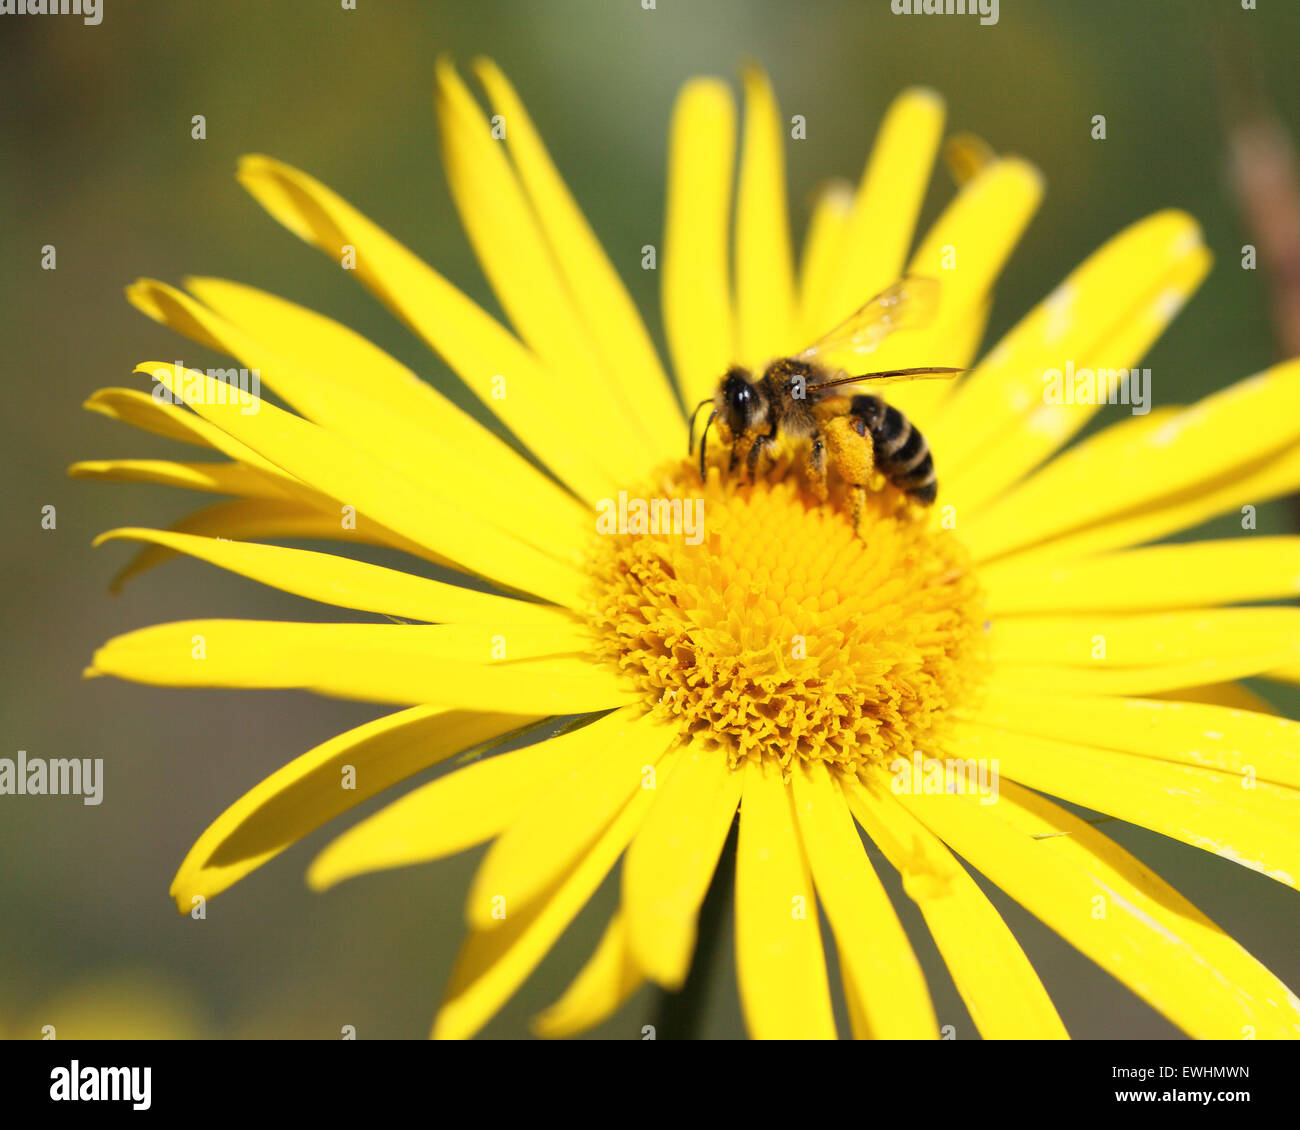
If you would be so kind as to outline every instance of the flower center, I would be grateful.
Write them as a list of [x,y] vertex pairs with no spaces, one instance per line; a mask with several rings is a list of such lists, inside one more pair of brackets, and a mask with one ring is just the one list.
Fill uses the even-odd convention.
[[847,769],[926,751],[945,711],[968,695],[980,679],[985,651],[981,593],[958,540],[889,487],[868,492],[858,538],[843,488],[834,488],[827,504],[813,498],[801,474],[781,465],[751,485],[739,470],[729,474],[712,469],[705,487],[688,461],[665,469],[641,497],[610,500],[596,552],[593,622],[603,655],[644,689],[647,703],[663,717],[676,720],[686,738],[726,752],[733,766],[752,756],[772,758],[785,767],[794,758],[827,760]]

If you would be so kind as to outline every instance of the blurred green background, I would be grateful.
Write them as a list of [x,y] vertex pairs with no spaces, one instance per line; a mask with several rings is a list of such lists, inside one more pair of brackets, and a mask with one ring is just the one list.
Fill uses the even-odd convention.
[[[1217,263],[1206,285],[1149,357],[1157,402],[1187,402],[1278,359],[1264,273],[1239,267],[1246,232],[1229,184],[1214,57],[1227,47],[1294,132],[1300,127],[1300,6],[1236,1],[1002,0],[1000,22],[892,16],[888,1],[768,3],[613,0],[440,0],[436,3],[229,0],[217,6],[107,0],[100,27],[69,17],[0,17],[0,120],[4,373],[10,409],[0,414],[5,468],[3,755],[105,758],[105,803],[87,808],[74,798],[0,797],[0,1035],[38,1038],[41,1030],[333,1039],[350,1023],[361,1038],[424,1036],[462,935],[462,896],[480,854],[351,882],[323,896],[306,891],[303,869],[338,826],[314,835],[212,902],[205,922],[177,916],[166,893],[177,864],[207,822],[266,774],[323,739],[382,711],[303,694],[167,690],[79,677],[94,648],[110,636],[147,624],[191,617],[329,618],[331,612],[189,561],[171,562],[111,598],[106,585],[130,548],[90,549],[93,535],[116,525],[166,526],[202,501],[161,487],[70,482],[64,468],[81,458],[174,456],[174,445],[79,410],[87,394],[106,385],[148,386],[130,370],[146,358],[216,364],[126,306],[121,288],[140,274],[176,282],[187,273],[225,276],[264,287],[352,324],[443,388],[450,375],[341,271],[269,220],[232,177],[240,153],[267,152],[317,175],[495,311],[457,222],[437,161],[430,88],[434,56],[492,55],[514,80],[561,168],[659,335],[657,276],[639,269],[640,246],[661,240],[667,121],[677,87],[697,72],[732,77],[749,56],[771,71],[784,113],[806,115],[808,140],[787,145],[793,230],[802,234],[812,190],[830,176],[858,177],[882,109],[903,85],[927,82],[948,98],[951,130],[970,129],[1041,164],[1049,186],[1045,204],[1005,273],[989,335],[999,334],[1102,240],[1148,211],[1175,204],[1199,216]],[[1280,885],[1204,853],[1117,822],[1106,827],[1293,985],[1300,985],[1300,898]],[[1077,1037],[1173,1036],[1173,1028],[1013,904],[998,897]],[[613,901],[609,885],[486,1034],[522,1036],[532,1013],[555,998],[590,951]],[[703,1035],[741,1033],[728,936],[707,1001]],[[968,1039],[975,1032],[927,941],[914,929],[942,1020]],[[597,1034],[636,1039],[661,1006],[644,991]],[[1261,508],[1261,530],[1293,529],[1287,502]],[[923,220],[933,216],[952,188],[940,169]],[[1090,117],[1107,115],[1108,140],[1089,139]],[[190,140],[191,115],[207,116],[207,140]],[[39,269],[43,244],[57,246],[57,271]],[[57,506],[57,530],[39,528],[45,504]],[[1297,700],[1265,688],[1294,717]]]

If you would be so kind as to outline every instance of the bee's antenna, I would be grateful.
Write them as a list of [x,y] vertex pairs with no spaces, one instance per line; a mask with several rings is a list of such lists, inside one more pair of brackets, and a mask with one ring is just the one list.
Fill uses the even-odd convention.
[[689,436],[688,453],[693,452],[694,448],[694,430],[697,417],[700,410],[703,406],[711,402],[712,397],[703,400],[698,404],[692,413],[690,419]]
[[884,371],[855,375],[847,375],[806,385],[805,391],[819,391],[848,384],[873,382],[890,383],[901,378],[918,377],[952,377],[970,370],[958,367],[937,367],[927,366]]
[[700,460],[700,473],[702,482],[706,482],[706,475],[705,460],[708,430],[717,414],[717,408],[715,408],[708,418],[704,427],[701,439]]

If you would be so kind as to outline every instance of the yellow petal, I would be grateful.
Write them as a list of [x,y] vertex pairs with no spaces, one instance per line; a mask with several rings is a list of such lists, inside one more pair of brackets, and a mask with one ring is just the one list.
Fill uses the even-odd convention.
[[801,342],[810,343],[828,328],[823,322],[829,290],[840,262],[840,251],[845,241],[854,203],[854,188],[847,181],[835,180],[823,186],[814,199],[808,226],[802,245],[799,275]]
[[743,774],[728,767],[726,758],[713,751],[686,750],[667,785],[661,787],[646,818],[629,849],[622,868],[622,900],[628,946],[646,975],[668,989],[678,991],[686,979],[695,942],[698,914],[739,804]]
[[769,80],[755,67],[747,67],[744,76],[746,102],[736,215],[736,289],[738,361],[756,368],[771,358],[795,353],[805,344],[797,341],[792,253],[790,244],[784,161],[785,131]]
[[994,764],[998,773],[1029,787],[1153,830],[1238,863],[1294,888],[1300,878],[1300,834],[1293,830],[1300,815],[1300,793],[1196,766],[1181,765],[1113,750],[1093,749],[1076,741],[1060,741],[965,722],[944,738],[945,754],[956,759],[979,759],[981,764]]
[[839,256],[839,262],[820,317],[814,318],[812,338],[825,333],[901,275],[943,131],[946,107],[935,90],[913,86],[899,95],[886,111],[861,178],[852,213]]
[[[1040,464],[1087,423],[1099,406],[1086,404],[1042,403],[1026,420],[1016,443],[1005,443],[964,469],[956,479],[961,491],[956,504],[970,514],[985,505]],[[1099,400],[1110,398],[1110,381],[1118,381],[1118,373],[1136,366],[1202,281],[1210,266],[1209,252],[1201,248],[1165,277],[1163,290],[1149,303],[1136,311],[1095,349],[1075,361],[1075,374],[1081,368],[1099,374]],[[1148,428],[1142,433],[1150,439],[1162,431]],[[975,522],[981,522],[983,514],[975,514]],[[1000,513],[993,521],[1004,521]],[[1112,465],[1112,480],[1117,477]]]
[[1083,695],[1114,695],[1149,696],[1194,687],[1263,675],[1296,654],[1296,644],[1292,642],[1286,646],[1266,653],[1222,655],[1170,664],[1152,664],[1128,667],[1050,665],[1042,662],[1024,663],[1000,662],[989,676],[989,685],[997,689],[1059,694],[1066,687]]
[[649,436],[639,422],[626,390],[602,375],[601,364],[558,261],[559,251],[550,246],[493,127],[504,128],[508,140],[511,121],[488,123],[448,59],[439,59],[435,74],[435,109],[439,124],[443,166],[462,224],[493,291],[520,335],[552,372],[563,377],[570,398],[585,402],[584,414],[595,428],[618,433],[623,451],[606,450],[626,475],[649,462],[656,453]]
[[1300,537],[1249,537],[1150,547],[1046,565],[1014,555],[979,570],[990,612],[1002,614],[1060,611],[1135,611],[1182,608],[1282,598],[1300,594]]
[[[84,408],[110,418],[131,424],[148,432],[181,442],[202,447],[211,446],[201,428],[213,429],[203,421],[169,404],[160,402],[149,395],[132,389],[108,388],[97,390],[83,404]],[[192,426],[191,421],[196,421],[198,426]]]
[[[390,406],[362,385],[329,377],[329,370],[306,360],[312,351],[299,352],[299,341],[280,332],[281,353],[178,290],[151,280],[139,280],[126,291],[133,304],[157,321],[209,347],[236,357],[267,385],[305,417],[341,437],[431,494],[475,513],[480,519],[512,531],[530,544],[563,559],[577,555],[577,547],[589,529],[589,515],[583,506],[536,470],[528,467],[447,401],[438,417],[427,411],[420,417]],[[373,365],[373,359],[365,356],[359,363]]]
[[581,317],[584,332],[599,352],[606,379],[620,384],[659,452],[676,454],[680,449],[684,421],[666,375],[640,315],[622,281],[554,165],[522,102],[499,68],[490,60],[478,59],[473,66],[494,107],[507,123],[506,142],[519,176]]
[[341,607],[433,623],[477,623],[500,628],[517,624],[530,624],[542,628],[553,627],[564,633],[573,623],[570,616],[556,608],[506,598],[326,553],[137,528],[124,528],[100,534],[94,545],[117,539],[141,541],[189,555],[262,583],[306,598]]
[[[639,826],[654,795],[651,790],[638,790],[572,869],[533,906],[511,914],[491,930],[473,932],[462,947],[433,1028],[434,1039],[468,1039],[484,1025],[528,976],[601,883]],[[658,763],[660,782],[670,774],[679,751],[671,751]]]
[[185,462],[145,459],[81,460],[69,467],[69,477],[99,481],[153,483],[212,493],[236,495],[240,497],[283,500],[287,494],[265,473],[239,463]]
[[743,1014],[751,1037],[761,1039],[834,1039],[836,1034],[813,884],[796,831],[789,792],[778,771],[751,760],[746,762],[737,861],[736,890],[736,961]]
[[1154,699],[1178,702],[1222,706],[1237,710],[1277,716],[1280,712],[1274,705],[1241,683],[1227,682],[1184,688],[1152,696]]
[[[202,834],[182,862],[170,890],[180,912],[189,913],[194,896],[211,898],[325,823],[394,784],[453,755],[527,725],[537,719],[529,716],[497,713],[481,714],[421,706],[383,717],[330,739],[277,770],[230,806]],[[355,788],[342,787],[349,766]]]
[[[1122,517],[1145,505],[1199,484],[1237,477],[1242,469],[1270,460],[1289,448],[1300,433],[1300,420],[1292,410],[1300,394],[1300,360],[1282,364],[1206,398],[1155,429],[1148,429],[1123,449],[1120,459],[1102,447],[1097,454],[1062,458],[962,525],[962,536],[979,560],[986,560],[1096,522]],[[1250,436],[1248,451],[1223,438]],[[1059,506],[1060,499],[1070,499],[1070,506]]]
[[1175,890],[1090,825],[1051,802],[1004,779],[997,804],[985,807],[976,796],[956,794],[900,795],[898,800],[945,842],[1024,907],[1195,1039],[1294,1038],[1300,1035],[1300,1004],[1281,982]]
[[[268,496],[207,507],[173,524],[173,531],[246,539],[274,536],[313,537],[391,546],[446,566],[453,564],[445,557],[415,543],[342,505],[290,474],[199,415],[166,400],[126,389],[105,389],[94,394],[83,407],[135,425],[156,434],[215,449],[263,479]],[[170,550],[150,546],[113,581],[114,591],[130,578],[174,556]],[[154,391],[167,390],[167,384],[160,380]],[[165,375],[174,373],[174,366],[165,366]]]
[[520,749],[483,758],[416,789],[383,808],[336,838],[313,861],[306,876],[310,886],[319,891],[361,874],[425,862],[450,855],[495,837],[528,807],[538,790],[601,747],[609,727],[620,721],[617,714]]
[[[391,546],[444,565],[452,564],[447,558],[382,527],[365,515],[351,513],[331,498],[286,471],[201,416],[161,398],[126,389],[100,389],[85,402],[84,407],[160,435],[220,451],[237,464],[251,469],[266,480],[268,490],[277,490],[286,501],[256,498],[248,502],[221,504],[193,514],[171,527],[178,531],[247,538],[277,535],[279,521],[285,523],[285,536],[309,536]],[[141,561],[116,579],[115,588],[127,578],[173,555],[168,551],[150,549],[141,555]],[[171,378],[176,366],[163,366],[154,392],[168,387],[162,376]]]
[[[928,325],[885,341],[869,362],[872,370],[919,365],[968,366],[987,320],[993,285],[1042,198],[1044,187],[1041,172],[1021,158],[1009,157],[992,161],[965,184],[929,231],[909,263],[908,274],[938,279],[941,284],[939,308]],[[917,420],[928,421],[951,392],[951,381],[920,381],[892,390],[890,399]]]
[[172,365],[148,362],[140,368],[152,372],[179,396],[183,386],[188,403],[191,389],[199,390],[192,407],[203,417],[294,476],[406,538],[429,547],[467,569],[511,587],[575,607],[584,605],[582,574],[528,546],[500,528],[489,525],[447,501],[429,495],[404,476],[389,469],[326,430],[257,398],[255,412],[225,401],[218,382],[195,370],[178,370]]
[[999,447],[1018,435],[1031,415],[1043,407],[1044,371],[1072,360],[1079,365],[1133,313],[1156,299],[1170,270],[1198,255],[1202,244],[1199,229],[1190,215],[1167,209],[1140,220],[1111,238],[1077,267],[1000,341],[927,422],[927,437],[951,473],[962,470],[975,456],[995,458]]
[[[947,341],[947,350],[954,366],[968,366],[977,354],[991,314],[994,296],[990,293],[954,325]],[[943,403],[954,387],[960,387],[960,377],[956,386],[950,386],[941,382],[935,385],[936,405]]]
[[[397,416],[407,419],[468,457],[486,454],[495,461],[505,462],[513,453],[511,449],[395,358],[350,328],[313,310],[261,289],[229,280],[211,277],[188,277],[183,283],[206,309],[279,358],[289,358],[311,372],[315,381],[334,389],[358,393]],[[310,415],[306,399],[300,404],[297,397],[311,397],[312,389],[296,386],[283,392],[302,413]],[[521,459],[510,471],[518,471],[518,480],[537,475],[535,469]],[[167,308],[145,309],[156,318],[168,313]],[[145,302],[148,293],[133,289],[132,296]]]
[[852,811],[867,833],[901,875],[905,892],[919,907],[955,985],[980,1033],[986,1039],[1060,1039],[1069,1038],[1056,1010],[1026,954],[992,903],[940,840],[885,791],[866,787],[857,780],[846,778],[841,782]]
[[[583,638],[576,633],[518,625],[497,631],[482,625],[327,624],[229,620],[193,620],[153,626],[115,637],[95,652],[89,673],[160,685],[306,689],[345,698],[402,704],[437,703],[492,712],[506,702],[523,713],[559,714],[608,709],[634,697],[611,673],[576,654]],[[503,639],[508,659],[492,664],[493,651]]]
[[473,929],[489,929],[501,922],[500,907],[522,909],[548,890],[610,823],[635,791],[656,792],[658,784],[655,766],[677,737],[673,729],[649,716],[623,710],[601,726],[600,743],[585,760],[556,775],[536,797],[536,802],[520,815],[493,844],[474,877],[466,901],[466,917]]
[[936,1039],[939,1029],[921,967],[881,882],[870,863],[843,795],[827,767],[816,762],[797,765],[792,771],[793,800],[802,844],[810,866],[819,898],[834,932],[840,963],[847,970],[846,987],[851,986],[861,1027],[854,1025],[857,1039]]
[[[204,472],[229,485],[260,482],[258,492],[247,499],[207,507],[173,523],[172,531],[238,539],[269,537],[308,537],[389,546],[450,568],[451,560],[411,541],[330,498],[286,472],[200,416],[173,403],[132,390],[108,389],[95,393],[83,406],[159,435],[218,450],[230,457],[234,465],[225,472]],[[113,579],[112,590],[118,591],[126,581],[175,556],[172,550],[150,545]],[[158,470],[158,475],[177,485],[190,485],[183,470]],[[108,474],[129,476],[133,472],[120,461],[105,467]]]
[[562,1038],[580,1033],[606,1020],[645,982],[630,954],[625,923],[621,913],[616,913],[611,920],[594,953],[559,1000],[533,1020],[533,1029],[537,1035],[549,1038]]
[[[908,274],[936,279],[941,283],[939,306],[930,325],[889,338],[871,356],[868,368],[874,371],[914,365],[967,365],[971,357],[956,350],[959,345],[969,345],[971,334],[962,332],[973,320],[981,317],[996,279],[1040,203],[1045,188],[1041,173],[1024,159],[1009,157],[994,161],[963,186],[926,235],[907,266]],[[914,382],[891,391],[890,399],[907,412],[924,420],[951,389],[949,381]]]
[[[1077,461],[1089,461],[1096,465],[1118,465],[1132,448],[1143,442],[1146,436],[1155,432],[1177,417],[1184,408],[1165,405],[1144,415],[1122,417],[1117,421],[1068,448],[1040,470],[1037,474],[1056,474],[1061,466]],[[1049,541],[1032,547],[1014,555],[1018,559],[1023,555],[1027,558],[1048,552],[1053,543]],[[961,478],[961,470],[945,476],[945,482],[949,484]],[[972,520],[979,517],[979,506],[974,506],[966,517]],[[951,492],[945,491],[945,504],[949,505],[947,500]],[[961,492],[959,484],[955,494],[960,498]],[[1068,554],[1069,558],[1085,554]],[[962,525],[962,521],[955,521],[954,525]],[[1001,564],[995,561],[989,564]]]
[[[1042,566],[1048,562],[1077,558],[1150,541],[1189,529],[1221,514],[1233,511],[1243,524],[1260,504],[1300,490],[1300,444],[1292,444],[1290,448],[1276,449],[1254,465],[1239,465],[1212,478],[1177,487],[1172,493],[1161,495],[1082,527],[1016,552],[1017,564]],[[1123,423],[1093,438],[1100,441],[1116,429],[1134,426]],[[1076,449],[1082,458],[1087,442]],[[1157,431],[1166,421],[1161,419],[1153,430]]]
[[618,480],[611,470],[620,464],[620,455],[612,448],[615,437],[595,428],[601,420],[590,416],[581,397],[566,402],[565,412],[555,411],[553,379],[535,357],[513,335],[430,267],[314,178],[268,157],[248,156],[240,160],[239,181],[277,221],[338,263],[348,247],[355,251],[356,269],[351,272],[451,366],[475,395],[565,482],[586,499],[607,495]]
[[721,375],[736,358],[728,258],[729,220],[735,146],[735,109],[728,86],[714,79],[693,79],[682,87],[675,106],[670,131],[666,214],[662,276],[662,300],[665,335],[686,408],[711,395]]
[[994,620],[989,635],[992,657],[999,663],[1073,665],[1100,669],[1137,666],[1173,665],[1223,657],[1291,652],[1300,656],[1300,609],[1275,607],[1216,608],[1145,614],[1095,613],[1084,615],[1045,615],[1006,617]]
[[157,395],[146,394],[136,390],[113,388],[97,390],[82,406],[87,409],[164,437],[193,445],[214,448],[226,454],[233,460],[250,465],[269,475],[276,475],[287,481],[289,477],[245,446],[236,442],[206,420],[164,399],[158,390],[166,386],[158,382],[153,389]]
[[960,717],[994,727],[1066,741],[1084,741],[1089,746],[1115,750],[1300,788],[1300,723],[1267,713],[1199,702],[1093,697],[1072,693],[1035,694],[995,688],[983,695],[978,705],[957,711]]
[[508,444],[464,412],[416,374],[360,334],[319,313],[257,288],[218,278],[189,277],[184,285],[207,307],[281,357],[290,357],[312,372],[314,379],[357,392],[436,437],[440,444],[452,449],[468,462],[492,466],[492,477],[511,489],[553,505],[560,490]]
[[[217,539],[252,540],[263,538],[309,538],[315,540],[335,540],[353,544],[380,545],[402,550],[425,559],[447,564],[443,558],[394,535],[361,515],[356,515],[355,528],[344,524],[339,514],[316,509],[298,501],[253,498],[220,503],[195,511],[172,525],[171,533]],[[145,546],[114,578],[110,588],[116,592],[130,579],[176,556],[178,551],[158,544]]]

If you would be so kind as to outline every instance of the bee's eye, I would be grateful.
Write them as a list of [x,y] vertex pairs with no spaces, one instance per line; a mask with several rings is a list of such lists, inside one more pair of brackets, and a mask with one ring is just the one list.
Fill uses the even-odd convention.
[[757,404],[757,397],[752,385],[739,374],[734,373],[729,375],[724,388],[724,396],[727,410],[726,414],[728,426],[734,431],[740,432],[748,429],[751,417]]

